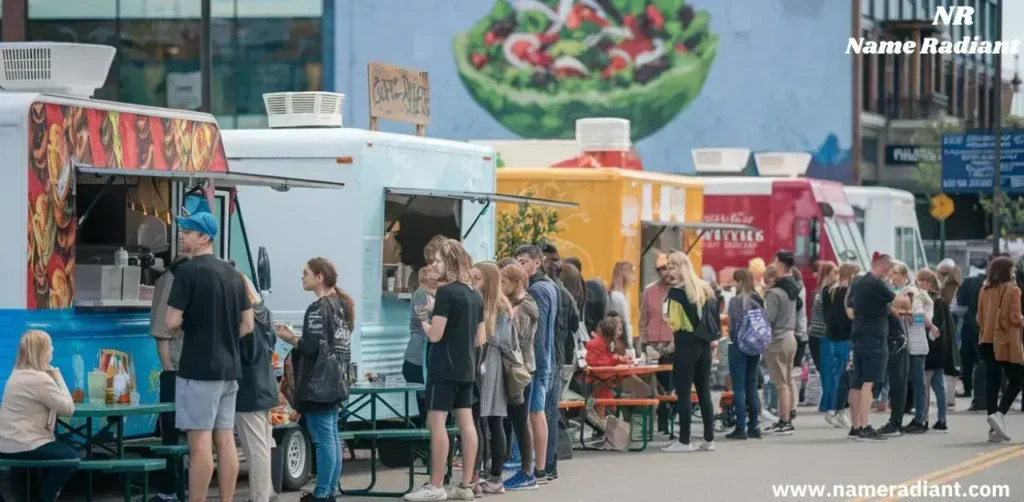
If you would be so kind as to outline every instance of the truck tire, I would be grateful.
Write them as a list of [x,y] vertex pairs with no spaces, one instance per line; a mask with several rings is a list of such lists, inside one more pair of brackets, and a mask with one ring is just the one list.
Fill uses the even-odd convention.
[[314,453],[312,444],[305,429],[301,427],[286,429],[277,442],[279,448],[283,449],[284,460],[283,479],[282,485],[285,491],[297,491],[306,485],[312,477],[314,458]]

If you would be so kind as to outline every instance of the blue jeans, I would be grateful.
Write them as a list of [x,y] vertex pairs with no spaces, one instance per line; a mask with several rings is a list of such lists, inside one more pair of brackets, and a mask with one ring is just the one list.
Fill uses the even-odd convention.
[[822,392],[818,410],[822,412],[836,411],[842,408],[842,404],[838,399],[838,391],[840,375],[846,370],[846,365],[849,359],[850,341],[835,341],[823,336],[821,344],[821,351],[820,358],[822,366],[819,370],[821,378]]
[[[742,431],[746,429],[754,432],[758,427],[760,408],[760,403],[757,391],[757,370],[760,356],[750,356],[742,353],[734,344],[730,344],[728,350],[728,358],[729,372],[731,377],[733,390],[733,403],[736,415],[736,431]],[[749,426],[746,421],[748,414],[750,419]]]
[[[45,444],[33,450],[18,453],[0,454],[0,458],[10,459],[40,461],[51,460],[64,460],[79,459],[79,454],[73,447],[54,441]],[[55,467],[44,469],[45,476],[39,489],[36,501],[52,502],[57,500],[60,494],[60,490],[76,469],[75,467]]]
[[557,447],[559,432],[560,413],[558,408],[562,387],[561,367],[559,365],[550,377],[545,406],[545,414],[548,430],[546,461],[546,471],[549,473],[555,472],[557,468]]
[[916,422],[923,425],[927,420],[927,404],[930,397],[927,392],[925,384],[925,355],[910,355],[910,377],[913,387],[914,416]]
[[314,493],[314,497],[319,498],[333,497],[338,486],[342,469],[342,447],[338,432],[339,409],[333,409],[332,411],[304,413],[307,429],[316,448],[317,476]]
[[[944,373],[942,369],[927,371],[930,384],[932,389],[936,395],[938,410],[938,421],[946,421],[947,403]],[[930,408],[930,396],[926,394],[926,402]]]

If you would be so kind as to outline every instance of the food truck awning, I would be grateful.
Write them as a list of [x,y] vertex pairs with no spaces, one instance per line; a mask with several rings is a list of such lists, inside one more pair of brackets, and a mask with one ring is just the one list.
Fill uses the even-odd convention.
[[[578,207],[579,203],[515,195],[493,193],[423,189],[386,188],[386,193],[395,195],[411,197],[406,204],[407,208],[416,197],[434,197],[454,199],[484,204],[484,206],[461,238],[466,239],[480,218],[492,203],[497,202],[538,205],[565,208]],[[389,232],[399,218],[396,218],[384,232]]]
[[531,197],[496,193],[418,189],[387,188],[386,192],[391,194],[415,197],[419,196],[448,198],[475,202],[480,203],[499,202],[540,205],[556,207],[578,207],[578,203]]
[[729,223],[687,222],[663,222],[644,220],[641,222],[645,225],[661,227],[659,230],[643,249],[641,256],[645,255],[654,244],[665,229],[674,229],[691,230],[697,232],[696,238],[687,248],[684,252],[689,253],[696,244],[697,244],[707,231],[716,230],[754,231],[758,228],[749,225]]
[[149,177],[189,183],[211,180],[218,186],[266,186],[278,191],[286,191],[292,188],[318,188],[339,189],[345,187],[344,183],[322,181],[266,175],[248,174],[233,172],[207,172],[129,169],[82,166],[76,166],[77,172],[81,174],[93,174],[98,176]]

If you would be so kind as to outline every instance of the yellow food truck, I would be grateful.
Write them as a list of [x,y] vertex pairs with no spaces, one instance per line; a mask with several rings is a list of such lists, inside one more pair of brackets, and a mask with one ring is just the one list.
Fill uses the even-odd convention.
[[[702,267],[700,239],[704,232],[715,229],[743,229],[745,225],[703,222],[703,183],[700,178],[636,170],[639,160],[632,154],[609,155],[609,151],[629,152],[628,121],[621,119],[586,119],[605,121],[623,121],[622,130],[625,136],[617,146],[609,143],[606,129],[598,141],[585,137],[589,129],[577,123],[577,140],[521,141],[473,141],[494,148],[505,166],[498,169],[498,192],[579,203],[577,208],[558,209],[557,231],[548,239],[558,250],[562,258],[573,256],[580,260],[584,279],[600,278],[610,285],[614,264],[622,260],[633,263],[638,278],[628,292],[632,333],[638,333],[640,295],[644,287],[657,279],[655,263],[658,252],[676,249],[686,251],[699,274]],[[498,204],[498,213],[518,210],[515,204]],[[626,169],[614,165],[629,165],[634,168]],[[582,165],[594,167],[563,167],[572,165]]]

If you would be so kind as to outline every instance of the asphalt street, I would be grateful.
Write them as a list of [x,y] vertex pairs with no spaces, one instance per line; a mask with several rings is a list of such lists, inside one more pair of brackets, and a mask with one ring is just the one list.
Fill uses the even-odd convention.
[[[796,500],[894,500],[898,498],[868,496],[888,493],[866,491],[882,485],[900,495],[900,489],[953,490],[959,482],[961,497],[948,492],[927,500],[958,500],[969,497],[971,490],[1009,490],[1008,494],[989,492],[974,498],[1024,500],[1024,417],[1018,404],[1006,419],[1007,429],[1014,440],[1008,443],[988,443],[984,413],[959,411],[949,413],[949,432],[905,436],[881,442],[864,443],[845,439],[846,431],[830,427],[813,408],[801,408],[794,423],[798,430],[793,436],[767,436],[761,440],[731,441],[721,438],[716,443],[717,451],[668,454],[659,452],[668,438],[660,438],[643,453],[611,452],[576,452],[573,459],[560,463],[560,479],[532,491],[501,494],[506,502],[542,500],[577,501],[627,501],[631,502],[681,500],[720,501],[754,501],[781,498]],[[343,486],[355,488],[366,484],[369,478],[364,460],[345,461]],[[377,489],[402,489],[406,480],[405,471],[388,471],[378,477]],[[778,490],[796,488],[801,485],[826,491],[785,497]],[[243,476],[235,501],[248,500]],[[298,502],[300,493],[281,494],[280,502]],[[880,427],[888,415],[874,413],[871,422]],[[342,497],[352,502],[382,499],[363,497]],[[968,404],[966,399],[959,399],[958,407],[962,411]],[[841,485],[842,491],[837,493],[835,485]],[[113,496],[103,500],[119,500]]]

